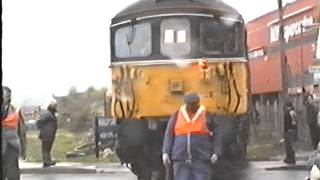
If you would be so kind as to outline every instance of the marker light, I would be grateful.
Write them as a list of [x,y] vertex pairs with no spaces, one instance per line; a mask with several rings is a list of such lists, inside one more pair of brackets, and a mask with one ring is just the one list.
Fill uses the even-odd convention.
[[206,60],[200,60],[198,64],[201,69],[204,70],[208,69],[208,61]]

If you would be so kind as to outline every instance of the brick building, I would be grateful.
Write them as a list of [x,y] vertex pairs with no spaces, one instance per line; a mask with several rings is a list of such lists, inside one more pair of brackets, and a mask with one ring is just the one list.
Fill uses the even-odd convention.
[[[279,95],[283,90],[282,73],[281,69],[279,31],[279,15],[277,9],[247,23],[249,58],[249,62],[251,77],[251,91],[253,95],[253,103],[260,113],[262,118],[270,130],[281,132],[281,110],[279,103]],[[302,103],[302,90],[303,88],[310,92],[314,92],[314,87],[317,82],[314,74],[307,70],[316,63],[315,58],[317,42],[318,29],[307,28],[319,21],[320,0],[297,0],[289,4],[286,4],[283,8],[284,37],[286,42],[284,48],[286,56],[288,73],[288,91],[290,98],[295,104],[302,119],[304,116],[304,111]]]
[[[318,0],[298,0],[284,6],[284,34],[286,42],[285,49],[288,65],[289,82],[288,83],[288,90],[290,94],[297,94],[301,93],[303,87],[310,87],[313,83],[313,75],[308,72],[308,67],[313,65],[316,48],[317,29],[311,30],[304,28],[313,24],[318,21],[319,8],[317,6]],[[247,23],[249,56],[250,61],[251,83],[251,92],[255,95],[261,95],[276,94],[282,91],[282,79],[280,61],[279,23],[278,12],[279,11],[275,10],[257,18]]]

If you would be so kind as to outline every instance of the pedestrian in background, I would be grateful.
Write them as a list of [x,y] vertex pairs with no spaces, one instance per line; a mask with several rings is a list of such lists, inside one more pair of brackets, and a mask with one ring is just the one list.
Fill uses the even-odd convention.
[[19,108],[15,108],[11,103],[11,88],[4,86],[2,86],[2,96],[1,113],[2,143],[1,141],[2,147],[2,180],[20,180],[19,157],[19,153],[25,160],[26,142],[26,138],[24,121],[21,112]]
[[286,103],[284,111],[284,135],[285,145],[286,157],[284,160],[285,163],[290,164],[294,164],[296,163],[295,156],[295,151],[294,144],[297,138],[297,116],[293,105],[290,101]]
[[319,111],[318,107],[314,104],[313,99],[314,98],[310,95],[306,97],[304,103],[306,107],[306,117],[309,128],[310,136],[312,144],[313,149],[316,150],[320,139],[320,128],[317,122],[318,122],[318,115]]
[[195,93],[189,93],[184,96],[185,105],[182,106],[169,120],[165,134],[163,145],[163,153],[162,157],[164,165],[173,167],[173,175],[175,180],[210,180],[210,161],[213,162],[217,161],[218,157],[214,152],[212,131],[210,131],[209,118],[204,106],[200,106],[200,97]]
[[37,122],[37,126],[39,130],[39,139],[41,140],[42,148],[42,153],[43,167],[47,167],[52,166],[56,164],[56,162],[51,159],[51,150],[55,139],[57,128],[57,119],[56,115],[57,111],[57,103],[54,99],[47,102],[46,102],[44,106],[45,110],[41,113],[40,118]]

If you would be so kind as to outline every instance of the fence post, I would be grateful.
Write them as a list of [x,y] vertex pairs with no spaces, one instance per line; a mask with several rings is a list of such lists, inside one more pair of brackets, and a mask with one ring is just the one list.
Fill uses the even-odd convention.
[[97,116],[95,118],[95,148],[96,158],[99,159],[99,120]]

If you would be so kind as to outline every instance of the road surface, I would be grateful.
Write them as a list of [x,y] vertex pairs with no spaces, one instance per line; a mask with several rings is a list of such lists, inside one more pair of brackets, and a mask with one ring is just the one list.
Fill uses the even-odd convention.
[[[94,180],[107,180],[105,179],[112,180],[136,180],[136,178],[133,174],[126,172],[120,172],[119,173],[115,173],[81,174],[44,174],[40,175],[32,174],[23,174],[21,179],[24,180],[89,180],[87,179]],[[260,169],[253,169],[255,170],[250,170],[243,175],[242,177],[238,176],[237,176],[225,180],[304,180],[304,179],[307,175],[307,171],[297,171],[289,170],[291,171],[286,170],[278,171],[280,170],[272,171],[268,171]]]

